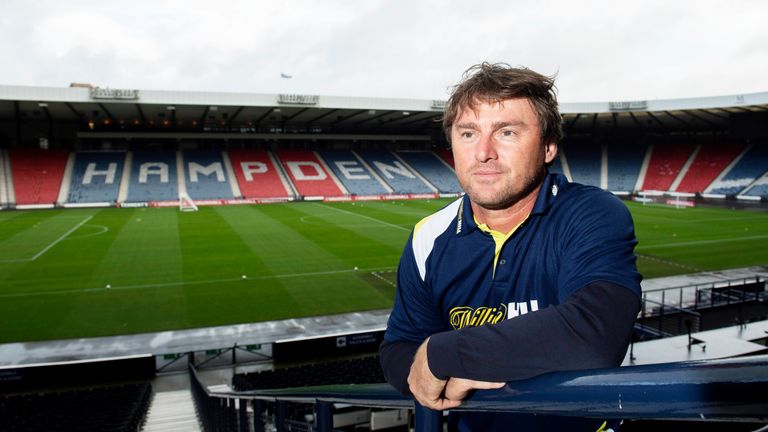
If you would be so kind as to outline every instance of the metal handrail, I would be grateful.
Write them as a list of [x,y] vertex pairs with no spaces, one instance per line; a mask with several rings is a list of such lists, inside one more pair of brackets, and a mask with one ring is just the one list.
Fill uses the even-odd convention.
[[[721,421],[742,422],[768,422],[768,355],[730,359],[696,361],[580,371],[551,373],[525,380],[509,382],[502,389],[477,391],[456,411],[490,411],[548,415],[576,416],[609,419]],[[413,400],[402,396],[387,384],[339,385],[237,392],[209,392],[210,397],[283,402],[325,404],[340,403],[364,407],[417,408],[417,432],[432,430],[431,426],[419,426],[419,417],[427,424],[432,424],[440,413],[426,410],[416,405]]]

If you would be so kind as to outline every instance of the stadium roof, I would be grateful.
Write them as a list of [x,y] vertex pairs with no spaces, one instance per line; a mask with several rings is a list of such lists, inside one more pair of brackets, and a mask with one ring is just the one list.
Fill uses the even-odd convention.
[[[0,119],[60,121],[90,123],[92,132],[86,132],[80,137],[97,136],[99,132],[117,132],[132,126],[150,126],[162,132],[237,132],[243,134],[251,132],[346,133],[370,134],[393,133],[422,133],[438,130],[445,102],[440,100],[394,99],[288,94],[224,93],[101,88],[85,85],[65,88],[16,86],[0,86]],[[566,132],[587,132],[615,128],[642,129],[661,132],[728,129],[731,114],[768,112],[768,92],[751,94],[681,99],[572,103],[560,104]]]

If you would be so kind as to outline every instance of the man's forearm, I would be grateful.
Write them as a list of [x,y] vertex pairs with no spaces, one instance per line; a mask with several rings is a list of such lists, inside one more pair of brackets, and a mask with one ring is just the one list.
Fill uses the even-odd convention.
[[408,396],[411,394],[407,380],[415,354],[421,343],[414,342],[396,341],[392,342],[384,341],[381,345],[379,350],[380,354],[380,361],[384,375],[388,382],[402,394]]
[[624,356],[639,307],[639,298],[628,289],[606,282],[598,282],[589,285],[576,292],[564,303],[496,324],[441,333],[431,336],[428,348],[429,367],[438,378],[457,377],[486,381],[508,381],[528,378],[551,371],[584,369],[619,366]]

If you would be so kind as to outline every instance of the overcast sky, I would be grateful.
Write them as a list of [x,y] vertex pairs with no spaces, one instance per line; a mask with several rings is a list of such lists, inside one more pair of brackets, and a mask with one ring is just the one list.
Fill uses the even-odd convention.
[[270,93],[286,92],[323,95],[445,99],[448,89],[468,66],[483,61],[523,65],[546,74],[557,74],[561,102],[622,101],[768,92],[768,1],[653,1],[554,1],[348,0],[144,1],[63,1],[1,0],[0,5],[0,84],[66,87],[72,82],[85,82],[104,87],[170,90]]

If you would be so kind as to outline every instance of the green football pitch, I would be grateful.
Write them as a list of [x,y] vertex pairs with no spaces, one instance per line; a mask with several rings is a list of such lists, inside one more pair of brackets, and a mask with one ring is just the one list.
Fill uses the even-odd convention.
[[[183,213],[174,208],[44,210],[0,212],[0,343],[113,335],[210,326],[389,308],[394,297],[396,264],[412,226],[424,216],[449,203],[446,199],[353,203],[308,202],[247,206],[201,207],[199,212]],[[628,203],[636,221],[638,266],[646,278],[699,271],[768,264],[768,217],[767,213],[703,208],[679,209],[663,206],[644,206]]]

